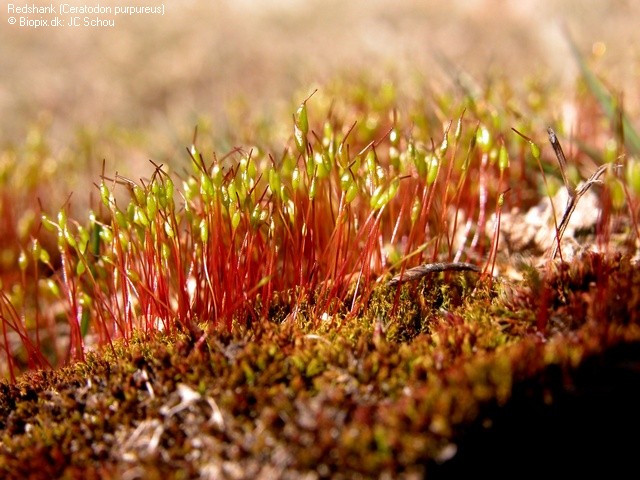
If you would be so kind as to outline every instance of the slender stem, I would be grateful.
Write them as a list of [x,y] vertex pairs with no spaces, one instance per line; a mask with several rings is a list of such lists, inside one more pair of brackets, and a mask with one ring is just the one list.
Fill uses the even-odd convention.
[[481,268],[473,264],[462,262],[450,262],[448,263],[430,263],[421,265],[407,270],[403,273],[395,276],[389,281],[387,283],[388,286],[394,286],[408,281],[417,280],[431,273],[437,273],[447,271],[472,271],[480,273],[481,272]]

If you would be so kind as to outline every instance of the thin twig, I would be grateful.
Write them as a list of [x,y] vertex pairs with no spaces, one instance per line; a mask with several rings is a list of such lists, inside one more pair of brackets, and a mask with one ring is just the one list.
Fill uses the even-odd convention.
[[[611,164],[604,164],[599,167],[585,183],[579,186],[577,190],[573,191],[573,195],[570,194],[567,200],[567,204],[561,220],[558,226],[555,243],[552,252],[551,257],[553,260],[556,256],[560,247],[561,240],[579,200],[594,184],[600,184],[603,182],[599,179]],[[614,165],[615,168],[619,168],[621,165]]]
[[567,167],[567,161],[561,146],[553,129],[549,127],[547,130],[549,136],[549,140],[553,148],[560,166],[560,170],[565,186],[566,187],[570,197],[574,197],[575,193],[575,187],[569,180],[566,173]]
[[[570,182],[566,174],[567,162],[560,144],[553,129],[548,127],[549,139],[558,160],[562,177],[568,193],[567,205],[556,231],[556,241],[551,253],[551,259],[555,259],[560,247],[561,240],[579,200],[588,190],[593,185],[602,183],[599,179],[609,166],[609,164],[605,164],[600,166],[587,181],[576,189]],[[619,168],[621,165],[614,165],[614,168]]]
[[481,268],[473,264],[462,262],[452,262],[450,263],[430,263],[421,265],[407,270],[403,273],[395,276],[387,282],[387,286],[394,286],[408,281],[417,280],[431,273],[435,273],[447,271],[468,271],[481,272]]
[[561,240],[567,227],[573,213],[581,196],[586,192],[592,183],[591,179],[596,178],[592,176],[590,180],[580,190],[579,194],[575,187],[569,180],[566,172],[567,168],[567,161],[561,146],[553,129],[550,126],[547,130],[549,139],[554,151],[559,164],[560,170],[564,184],[568,194],[567,202],[560,224],[556,226],[556,241],[551,253],[551,259],[555,259],[557,254],[560,249]]

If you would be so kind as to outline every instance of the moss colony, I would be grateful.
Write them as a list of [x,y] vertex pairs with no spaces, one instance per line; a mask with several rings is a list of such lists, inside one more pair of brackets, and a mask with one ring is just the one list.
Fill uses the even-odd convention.
[[57,213],[33,202],[53,179],[34,176],[29,197],[12,187],[25,170],[47,158],[46,138],[4,152],[3,220],[8,221],[8,202],[26,204],[24,218],[12,219],[2,240],[1,349],[5,381],[0,384],[0,470],[4,478],[429,478],[465,475],[516,476],[524,473],[622,471],[633,466],[638,400],[640,274],[637,267],[640,143],[631,121],[587,69],[571,104],[576,119],[553,124],[552,147],[547,147],[547,113],[557,98],[536,82],[518,95],[503,81],[478,90],[397,92],[391,83],[378,84],[363,78],[334,82],[304,100],[286,125],[263,126],[252,147],[238,148],[225,155],[206,153],[201,132],[177,166],[150,165],[149,178],[134,180],[104,172],[95,187],[96,202],[74,221],[69,200]]

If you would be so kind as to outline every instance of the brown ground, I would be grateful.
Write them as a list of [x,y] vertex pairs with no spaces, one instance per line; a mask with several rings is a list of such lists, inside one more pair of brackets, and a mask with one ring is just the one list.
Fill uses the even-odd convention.
[[[62,370],[32,372],[13,385],[0,381],[0,477],[8,479],[269,479],[318,479],[577,478],[626,478],[637,469],[640,344],[640,273],[626,257],[589,255],[547,277],[554,327],[538,333],[530,319],[535,318],[539,293],[526,285],[504,305],[479,283],[473,294],[467,290],[475,273],[463,281],[457,276],[449,286],[459,300],[445,299],[450,309],[444,316],[433,293],[437,278],[421,282],[414,294],[406,290],[407,307],[422,304],[420,318],[432,317],[421,334],[411,319],[393,324],[401,341],[383,338],[365,321],[349,324],[339,332],[307,333],[291,322],[263,324],[249,335],[213,330],[203,342],[183,336],[115,345],[116,357],[108,350],[106,359],[90,354],[85,362]],[[464,297],[463,310],[476,311],[463,320],[456,305]],[[379,301],[394,290],[379,290],[375,297]]]

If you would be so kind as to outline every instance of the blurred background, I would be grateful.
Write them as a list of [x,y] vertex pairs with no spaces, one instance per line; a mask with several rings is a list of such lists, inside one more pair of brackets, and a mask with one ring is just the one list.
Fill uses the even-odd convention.
[[[250,142],[251,132],[237,128],[267,121],[287,122],[298,103],[334,77],[362,73],[376,79],[393,81],[401,92],[405,85],[448,88],[457,69],[482,86],[491,78],[506,77],[517,90],[531,79],[548,84],[570,96],[578,74],[564,34],[567,30],[608,86],[625,93],[625,107],[632,115],[638,112],[640,41],[640,2],[629,0],[596,1],[592,0],[463,0],[437,1],[349,0],[164,0],[124,2],[133,5],[165,6],[165,15],[97,16],[115,21],[114,27],[27,28],[9,24],[6,1],[0,19],[0,146],[6,151],[42,147],[37,167],[57,177],[62,190],[80,171],[96,182],[104,159],[106,172],[119,171],[137,178],[149,169],[148,158],[160,163],[184,158],[195,125],[206,131],[222,154],[238,143]],[[74,158],[75,172],[55,170],[61,157]],[[120,0],[104,0],[102,6],[124,5]],[[94,5],[98,3],[69,1],[69,5]]]

